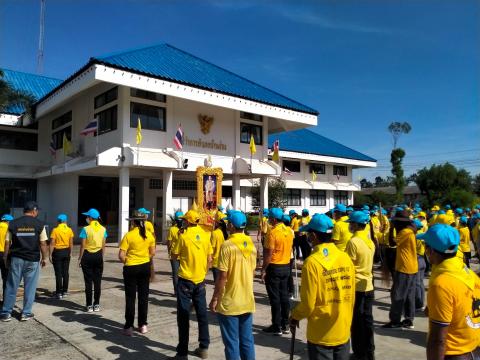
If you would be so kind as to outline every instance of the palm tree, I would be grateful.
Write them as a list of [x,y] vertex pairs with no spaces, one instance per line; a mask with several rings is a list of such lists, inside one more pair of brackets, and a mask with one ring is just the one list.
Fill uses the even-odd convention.
[[411,125],[407,122],[399,123],[401,122],[393,122],[388,126],[388,131],[392,134],[393,140],[393,148],[396,149],[396,147],[398,140],[402,133],[403,134],[407,134],[412,130]]
[[31,94],[15,89],[3,78],[4,74],[0,68],[0,113],[7,112],[9,107],[15,106],[19,106],[25,109],[25,113],[30,116],[32,111],[32,106],[35,102],[35,98]]

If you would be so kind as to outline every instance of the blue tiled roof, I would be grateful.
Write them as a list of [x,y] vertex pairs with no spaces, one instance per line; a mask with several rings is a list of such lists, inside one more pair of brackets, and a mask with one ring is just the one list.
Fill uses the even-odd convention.
[[[37,100],[41,98],[61,83],[61,80],[38,75],[5,69],[2,69],[4,75],[3,79],[10,84],[11,87],[15,89],[32,95]],[[14,105],[4,110],[4,112],[17,115],[22,114],[25,110],[22,106]]]
[[269,147],[271,148],[275,140],[279,140],[280,146],[280,150],[328,156],[352,159],[366,161],[376,161],[376,160],[366,155],[325,137],[308,129],[302,129],[269,135]]
[[231,72],[167,44],[161,44],[92,58],[92,61],[167,80],[217,92],[235,96],[298,111],[318,115],[317,111],[300,103],[266,88]]

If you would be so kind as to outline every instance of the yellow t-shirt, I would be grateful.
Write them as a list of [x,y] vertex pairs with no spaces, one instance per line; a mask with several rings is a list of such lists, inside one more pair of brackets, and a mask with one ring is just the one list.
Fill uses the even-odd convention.
[[92,220],[89,225],[83,228],[79,238],[85,239],[85,250],[91,253],[97,252],[101,250],[103,246],[104,240],[107,236],[106,230],[97,220]]
[[343,216],[336,222],[333,228],[332,233],[332,238],[335,244],[341,251],[345,251],[347,243],[351,238],[353,234],[349,230],[349,224],[345,221],[348,220],[348,216]]
[[178,235],[179,229],[177,225],[175,224],[170,227],[167,237],[167,241],[169,242],[169,246],[168,251],[169,257],[171,260],[171,254],[172,250],[175,246],[176,243],[178,239]]
[[[299,227],[308,225],[311,219],[311,216],[307,215],[309,216],[303,216],[299,218],[298,217],[298,221]],[[305,235],[308,233],[304,232],[301,232],[300,235]]]
[[365,292],[373,290],[373,276],[372,272],[374,255],[375,251],[375,246],[372,240],[367,237],[363,231],[357,231],[347,244],[345,251],[351,259],[355,267],[355,290],[361,292]]
[[216,311],[224,315],[239,315],[247,313],[253,313],[255,310],[255,302],[253,290],[253,283],[257,252],[252,240],[250,237],[242,233],[236,233],[231,235],[222,245],[218,262],[218,269],[227,273],[227,279],[223,294],[217,306]]
[[213,251],[210,240],[210,232],[206,232],[199,226],[191,226],[186,229],[178,236],[178,240],[175,246],[172,250],[173,254],[178,255],[179,263],[179,269],[178,276],[186,280],[191,281],[196,284],[203,282],[208,270],[208,257],[212,255]]
[[477,348],[480,343],[480,323],[479,318],[472,313],[472,301],[480,299],[480,279],[460,261],[455,257],[443,261],[432,270],[432,276],[430,280],[427,298],[429,321],[440,324],[448,327],[448,332],[446,338],[445,355],[458,355],[468,353]]
[[54,249],[62,249],[69,248],[70,246],[70,241],[74,236],[74,234],[72,230],[67,224],[63,223],[60,224],[56,226],[52,231],[49,238],[55,241]]
[[[425,243],[424,241],[420,239],[416,239],[416,242],[417,256],[421,256],[423,257],[425,253]],[[417,235],[425,232],[424,230],[426,227],[428,231],[428,227],[425,221],[423,228],[417,230]]]
[[5,244],[6,236],[8,229],[8,222],[0,222],[0,252],[4,252],[5,248]]
[[416,249],[417,247],[416,237],[412,229],[408,228],[404,228],[397,234],[396,239],[397,249],[396,253],[395,270],[407,274],[414,274],[418,272],[418,262]]
[[292,311],[292,318],[299,320],[308,318],[307,331],[307,340],[312,343],[324,346],[335,346],[344,344],[349,340],[355,297],[355,267],[347,254],[341,251],[332,243],[325,243],[316,246],[303,265],[301,280],[302,284],[300,293],[301,301]]
[[150,249],[155,247],[155,239],[152,234],[148,231],[146,231],[146,238],[141,237],[138,226],[126,233],[122,240],[119,247],[122,251],[123,249],[126,253],[126,259],[125,266],[139,265],[144,264],[150,262]]
[[480,241],[480,222],[479,222],[475,224],[474,225],[472,231],[472,240],[478,245]]
[[470,244],[470,232],[468,227],[467,226],[463,226],[458,229],[458,230],[460,234],[460,241],[459,248],[462,252],[467,253],[471,251]]
[[145,221],[145,225],[146,231],[150,233],[154,238],[156,238],[154,226],[150,221]]
[[291,228],[292,228],[294,232],[298,232],[300,227],[300,221],[298,217],[296,217],[291,220]]
[[265,235],[269,230],[268,217],[263,216],[261,219],[259,224],[260,228],[260,232]]
[[292,248],[293,242],[293,234],[290,228],[286,227],[283,223],[279,223],[273,227],[269,233],[269,235],[265,245],[265,248],[273,250],[271,259],[270,264],[289,264],[290,262]]
[[220,252],[220,249],[225,240],[222,230],[218,228],[213,231],[213,232],[211,236],[211,243],[213,251],[212,267],[218,268],[218,260]]

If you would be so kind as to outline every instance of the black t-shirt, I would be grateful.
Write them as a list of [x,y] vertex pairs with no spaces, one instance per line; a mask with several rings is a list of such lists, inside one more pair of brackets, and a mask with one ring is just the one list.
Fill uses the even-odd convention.
[[44,229],[45,226],[43,222],[31,216],[24,216],[10,222],[8,230],[11,235],[10,256],[20,258],[29,261],[36,262],[40,260],[40,235]]

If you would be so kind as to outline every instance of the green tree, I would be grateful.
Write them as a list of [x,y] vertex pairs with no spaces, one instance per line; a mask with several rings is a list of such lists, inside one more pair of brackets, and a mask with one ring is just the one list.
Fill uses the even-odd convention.
[[9,107],[17,105],[22,107],[25,109],[25,113],[30,117],[32,113],[32,106],[35,100],[35,98],[30,94],[14,89],[4,78],[4,73],[0,68],[0,113],[5,112]]
[[404,123],[398,122],[393,122],[388,126],[388,130],[391,134],[393,139],[393,148],[396,149],[397,145],[399,139],[402,134],[407,134],[412,130],[411,125],[407,122],[402,122]]
[[[286,185],[285,180],[279,177],[274,178],[270,178],[268,182],[268,208],[277,207],[285,209],[287,205],[287,202],[285,197],[286,193]],[[260,211],[260,185],[257,181],[251,189],[252,201],[252,206],[255,210]]]
[[361,188],[369,188],[373,187],[373,184],[365,178],[364,177],[361,181],[360,179],[360,184]]
[[405,155],[405,151],[400,148],[394,148],[391,153],[392,174],[394,175],[393,184],[396,190],[396,199],[397,203],[403,202],[403,191],[405,187],[406,183],[402,166],[402,162]]
[[480,196],[480,174],[478,174],[474,177],[473,182],[473,189],[474,193],[478,196]]

